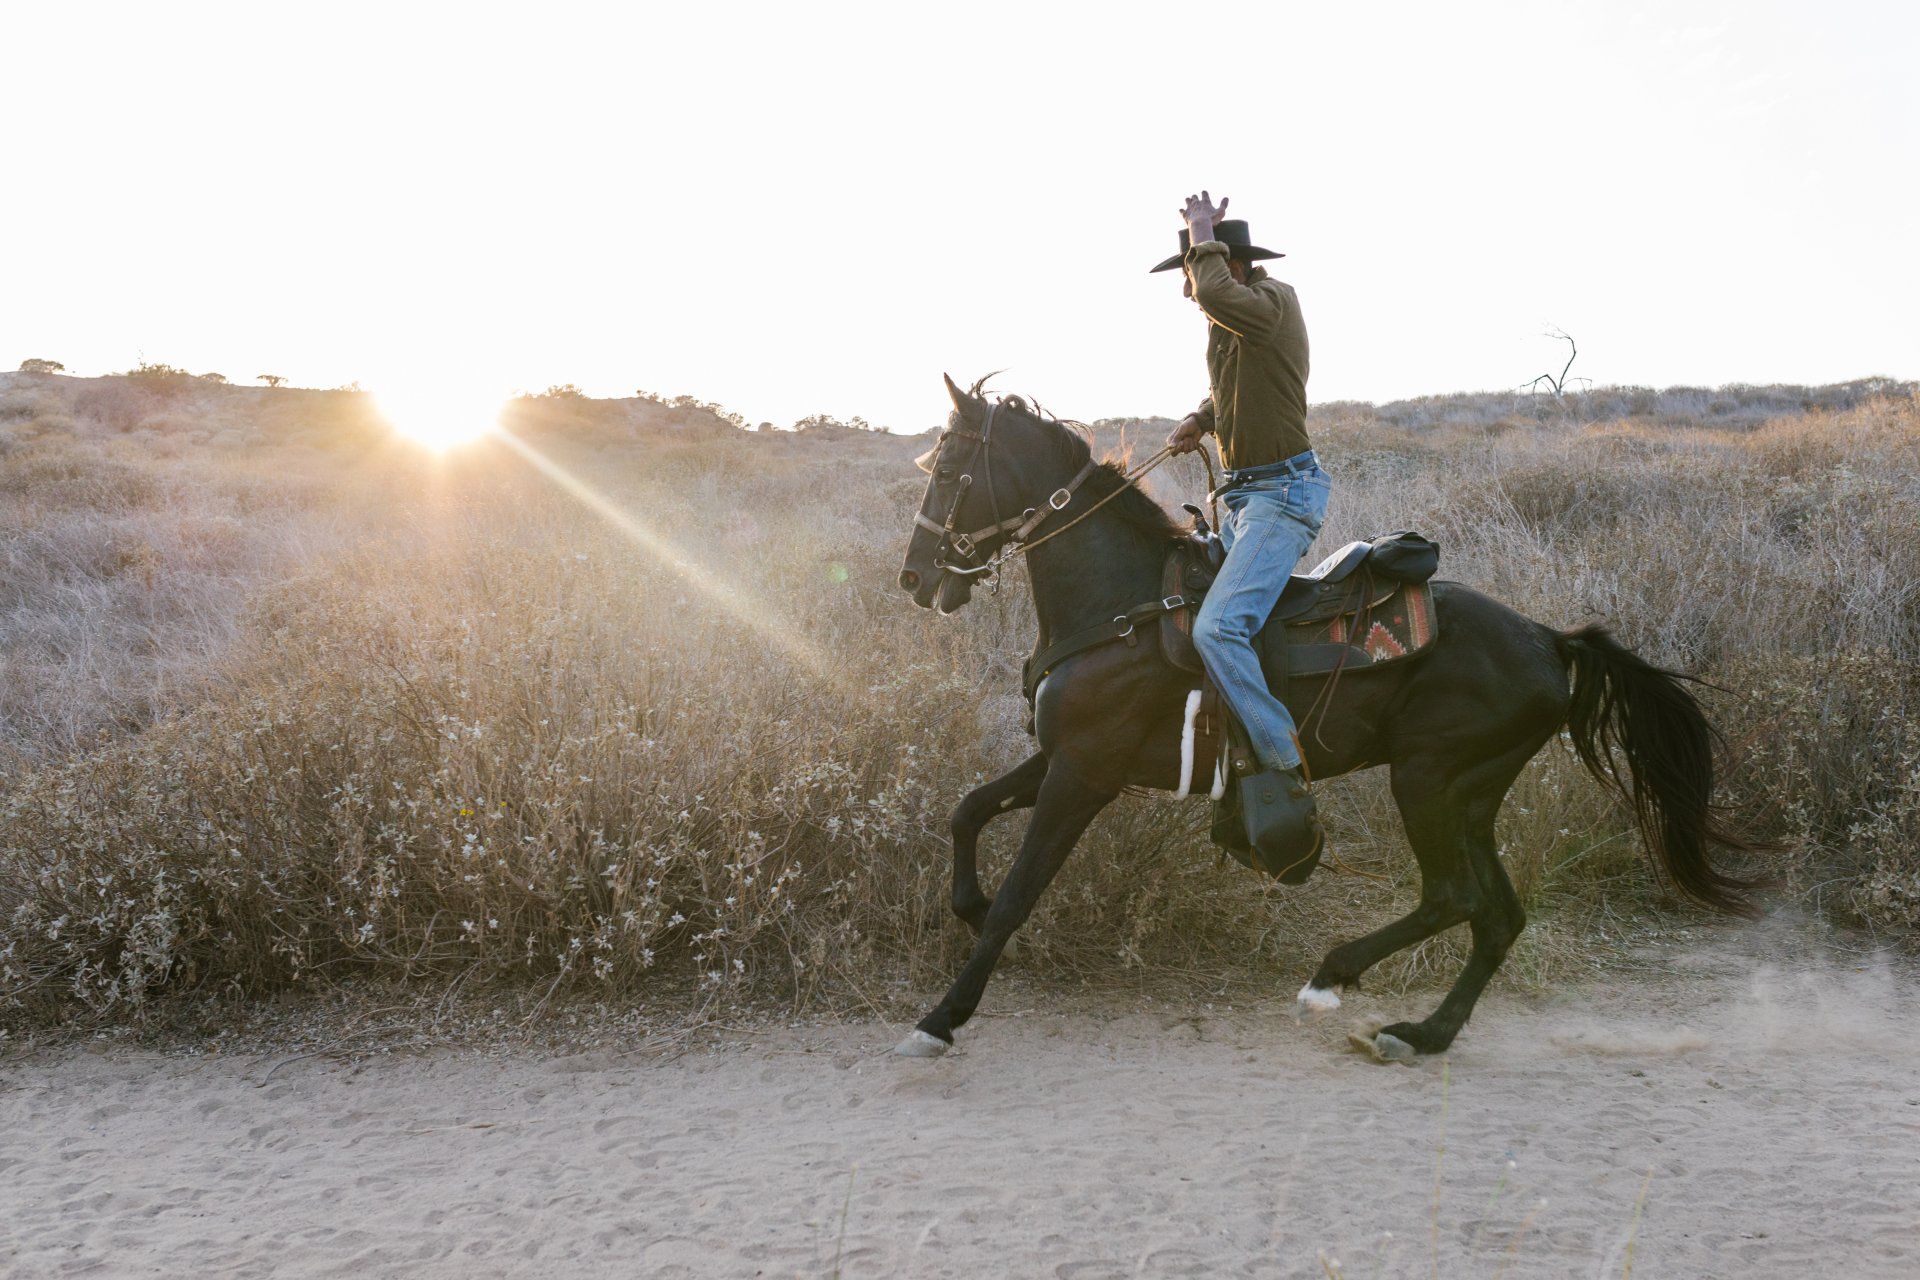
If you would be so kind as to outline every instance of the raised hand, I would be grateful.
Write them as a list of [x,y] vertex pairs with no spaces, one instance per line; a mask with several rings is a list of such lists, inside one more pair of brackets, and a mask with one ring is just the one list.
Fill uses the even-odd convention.
[[1198,195],[1188,195],[1180,215],[1191,231],[1203,228],[1208,234],[1204,239],[1211,239],[1211,231],[1225,218],[1229,199],[1223,196],[1217,207],[1213,205],[1209,193],[1205,189]]

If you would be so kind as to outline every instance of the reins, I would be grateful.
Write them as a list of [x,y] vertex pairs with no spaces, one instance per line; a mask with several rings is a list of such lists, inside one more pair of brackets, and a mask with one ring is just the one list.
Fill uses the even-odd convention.
[[1108,502],[1118,497],[1133,482],[1173,456],[1173,451],[1170,446],[1161,449],[1144,462],[1123,473],[1120,484],[1086,510],[1060,526],[1028,542],[1008,541],[1009,555],[1029,553],[1032,549],[1065,532],[1092,515]]
[[[1020,543],[1010,554],[1025,554],[1048,540],[1069,530],[1076,524],[1094,514],[1101,506],[1117,497],[1136,480],[1176,455],[1171,446],[1165,446],[1143,462],[1123,473],[1120,484],[1111,492],[1065,524],[1029,542]],[[1208,493],[1217,526],[1217,501],[1213,496],[1216,485],[1212,459],[1203,446],[1196,450],[1204,463],[1208,476]]]

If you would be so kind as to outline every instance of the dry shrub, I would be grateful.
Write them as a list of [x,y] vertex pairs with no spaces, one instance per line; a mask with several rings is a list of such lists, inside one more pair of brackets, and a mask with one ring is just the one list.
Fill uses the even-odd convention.
[[[0,633],[8,647],[0,871],[0,1001],[40,1016],[136,1010],[157,992],[220,989],[252,994],[353,975],[482,975],[630,992],[666,983],[717,999],[751,989],[802,1003],[944,980],[966,945],[946,910],[946,814],[965,789],[1028,752],[1016,676],[1034,625],[1020,574],[949,621],[914,611],[891,583],[923,480],[906,463],[925,441],[865,433],[740,433],[654,402],[520,401],[517,429],[589,495],[557,485],[502,445],[437,462],[389,444],[359,395],[194,386],[130,426],[107,423],[87,384],[75,400],[38,387],[0,486]],[[1750,757],[1743,807],[1787,841],[1798,888],[1887,925],[1917,922],[1913,661],[1920,652],[1920,414],[1908,395],[1741,429],[1531,420],[1452,407],[1441,425],[1342,408],[1316,429],[1337,489],[1324,543],[1410,526],[1442,540],[1446,572],[1556,626],[1603,615],[1654,659],[1695,668],[1734,691],[1715,706]],[[1326,947],[1409,909],[1418,884],[1382,774],[1323,789],[1336,852],[1354,870],[1292,892],[1220,863],[1204,839],[1205,806],[1128,798],[1103,815],[1023,935],[1023,962],[1047,973],[1301,974]],[[1624,816],[1556,745],[1528,766],[1501,817],[1502,853],[1534,917],[1511,967],[1549,978],[1605,949],[1655,900]],[[1452,972],[1460,943],[1447,937],[1386,965],[1387,984]],[[982,849],[988,884],[1004,870],[1022,823],[996,823]],[[1189,460],[1153,478],[1163,499],[1197,496],[1204,475]],[[1132,422],[1129,442],[1165,429]]]
[[1904,929],[1920,928],[1920,665],[1912,657],[1885,651],[1743,660],[1729,668],[1726,722],[1741,746],[1749,808],[1790,851],[1781,870],[1808,895],[1875,925]]

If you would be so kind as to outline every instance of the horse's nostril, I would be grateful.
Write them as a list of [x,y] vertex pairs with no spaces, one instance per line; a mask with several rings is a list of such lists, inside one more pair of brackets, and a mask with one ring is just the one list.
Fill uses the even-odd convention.
[[899,583],[903,590],[910,591],[916,590],[920,583],[920,577],[915,571],[905,570],[900,574]]

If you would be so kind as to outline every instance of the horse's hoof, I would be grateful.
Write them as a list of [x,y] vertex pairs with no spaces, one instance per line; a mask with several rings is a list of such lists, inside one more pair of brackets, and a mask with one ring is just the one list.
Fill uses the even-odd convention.
[[949,1052],[952,1046],[939,1038],[916,1028],[897,1045],[894,1051],[896,1055],[909,1058],[928,1059],[937,1058]]
[[1419,1056],[1413,1046],[1398,1037],[1383,1031],[1376,1032],[1369,1036],[1356,1031],[1349,1034],[1349,1042],[1355,1048],[1369,1055],[1375,1061],[1385,1063],[1395,1062],[1411,1064]]
[[1337,988],[1320,988],[1309,983],[1301,989],[1297,996],[1296,1016],[1299,1021],[1314,1020],[1340,1008],[1342,1001]]

